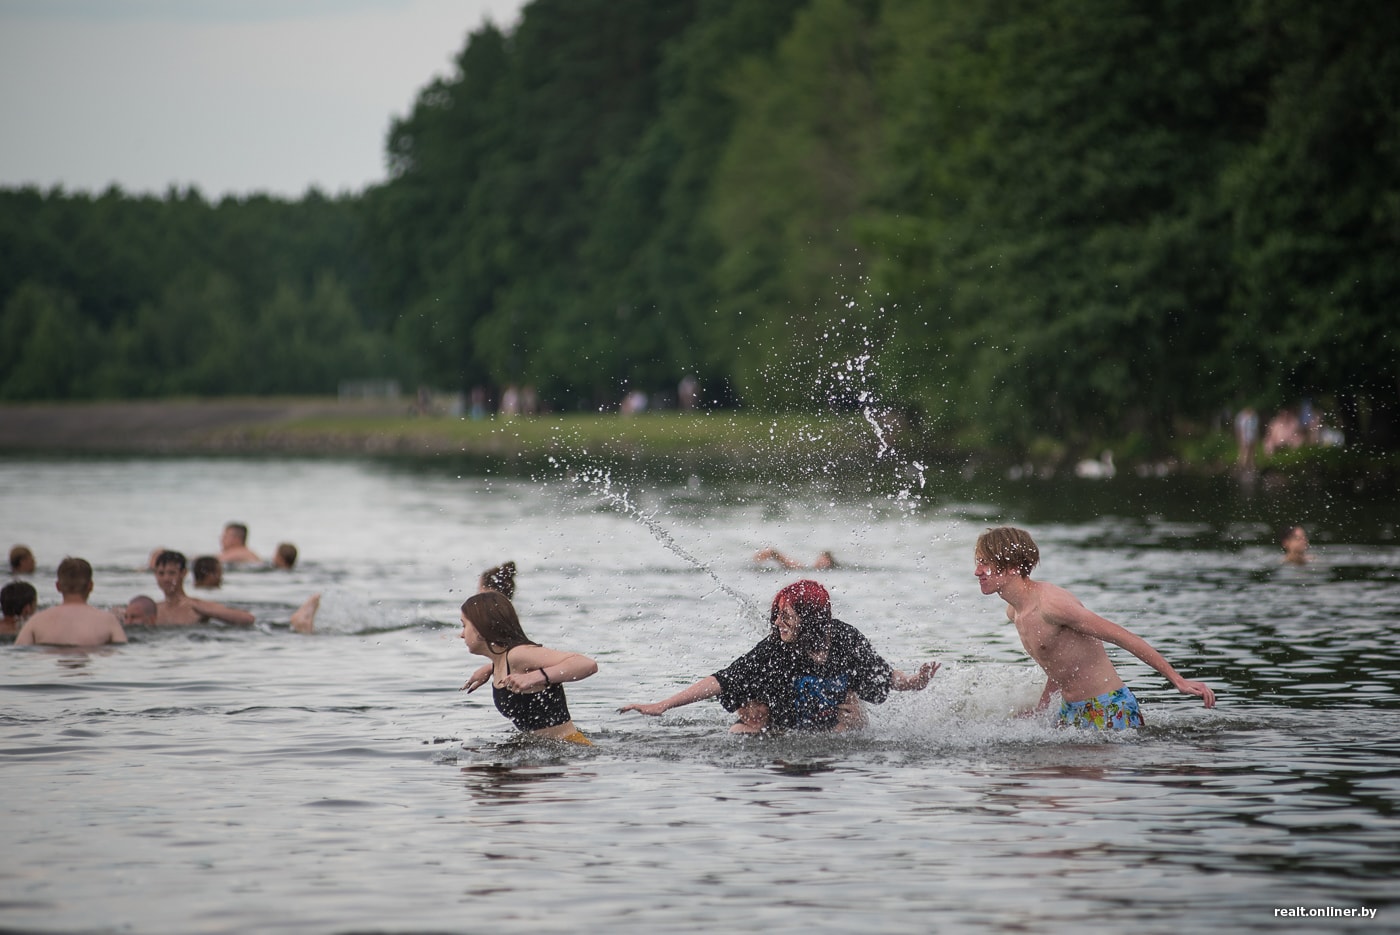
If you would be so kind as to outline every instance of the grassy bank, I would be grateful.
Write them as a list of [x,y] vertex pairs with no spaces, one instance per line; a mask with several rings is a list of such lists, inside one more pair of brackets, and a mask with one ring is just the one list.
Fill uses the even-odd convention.
[[658,412],[628,416],[588,413],[507,418],[498,416],[482,419],[322,413],[313,416],[225,428],[205,434],[199,444],[207,450],[335,454],[344,453],[422,455],[444,454],[531,461],[554,457],[575,457],[582,454],[633,459],[641,458],[744,461],[758,458],[784,460],[820,454],[838,460],[878,449],[879,439],[860,415],[817,416]]
[[[581,413],[476,420],[438,415],[414,416],[402,401],[341,402],[329,397],[160,400],[0,405],[0,454],[273,454],[333,456],[453,457],[490,463],[531,463],[553,458],[565,460],[647,461],[651,466],[764,468],[861,469],[877,460],[884,444],[892,445],[898,459],[1014,476],[1061,476],[1073,472],[1077,455],[1055,444],[1021,453],[949,450],[937,438],[900,426],[877,430],[859,413],[815,415],[661,411],[632,415]],[[1150,454],[1129,439],[1101,446],[1115,452],[1118,473],[1221,475],[1235,470],[1234,441],[1226,434],[1216,432],[1179,440],[1171,454]],[[1258,470],[1293,477],[1393,478],[1400,475],[1400,454],[1314,446],[1259,459]]]

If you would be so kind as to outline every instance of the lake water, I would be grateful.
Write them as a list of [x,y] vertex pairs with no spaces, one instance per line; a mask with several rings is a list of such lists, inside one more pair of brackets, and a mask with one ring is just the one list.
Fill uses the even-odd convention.
[[[303,554],[296,571],[231,570],[218,599],[254,610],[258,625],[132,632],[130,645],[89,653],[0,647],[0,753],[7,796],[0,868],[0,928],[55,932],[623,931],[627,932],[1300,931],[1394,928],[1400,918],[1400,520],[1393,492],[1124,477],[1105,482],[1018,482],[924,472],[925,487],[875,471],[835,492],[812,480],[783,484],[720,474],[652,480],[553,466],[511,477],[434,464],[247,459],[64,460],[0,459],[0,534],[35,549],[40,595],[52,601],[52,570],[65,553],[93,562],[98,605],[158,592],[143,564],[154,546],[213,553],[224,521],[245,521],[261,554],[290,539]],[[754,567],[748,557],[767,544],[808,559],[831,548],[844,567],[816,574],[831,591],[836,615],[857,626],[897,668],[935,657],[944,665],[927,691],[893,696],[858,735],[734,738],[717,703],[700,703],[654,719],[615,713],[619,703],[655,700],[726,664],[762,637],[767,601],[798,574]],[[1108,738],[1008,716],[1041,689],[997,598],[979,595],[970,552],[979,532],[1002,521],[1030,527],[1045,556],[1037,576],[1067,586],[1092,608],[1142,634],[1186,675],[1210,682],[1221,701],[1208,711],[1124,652],[1113,655],[1145,706],[1146,729]],[[576,722],[597,744],[585,750],[519,738],[487,697],[457,691],[477,662],[458,640],[457,609],[483,569],[508,558],[520,565],[518,608],[533,639],[594,656],[599,674],[567,689]],[[1304,569],[1280,569],[1273,527],[1296,518],[1310,527],[1316,562]],[[314,636],[289,631],[290,612],[313,591],[325,595]],[[1378,911],[1378,920],[1275,917],[1294,908]]]

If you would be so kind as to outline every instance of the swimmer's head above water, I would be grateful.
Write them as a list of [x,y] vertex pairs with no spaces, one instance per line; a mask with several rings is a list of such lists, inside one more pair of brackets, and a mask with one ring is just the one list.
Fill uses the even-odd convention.
[[786,586],[775,595],[770,610],[770,633],[781,640],[809,653],[819,652],[829,646],[832,617],[829,592],[815,580],[803,579]]
[[989,529],[977,539],[974,558],[980,564],[986,564],[997,572],[1012,570],[1027,578],[1040,560],[1038,548],[1028,532],[1019,528],[1005,526]]

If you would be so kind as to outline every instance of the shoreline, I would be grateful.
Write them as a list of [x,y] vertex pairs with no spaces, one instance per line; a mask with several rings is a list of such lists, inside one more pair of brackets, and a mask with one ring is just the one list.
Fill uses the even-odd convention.
[[449,456],[520,461],[593,452],[632,460],[737,461],[762,458],[782,461],[809,453],[815,443],[834,457],[856,455],[877,445],[858,416],[766,416],[732,413],[658,411],[635,416],[592,413],[550,414],[531,417],[471,419],[440,414],[415,415],[408,400],[342,401],[332,397],[308,398],[249,398],[0,404],[0,456],[225,455],[282,455],[348,457],[426,457]]
[[[55,402],[0,404],[0,454],[100,455],[105,454],[196,454],[219,450],[222,435],[259,429],[266,430],[329,414],[388,414],[390,403],[341,402],[333,398],[228,398],[213,400],[162,400]],[[392,412],[404,412],[404,405],[393,403]]]
[[[860,413],[818,415],[664,410],[632,416],[588,412],[474,420],[443,414],[416,414],[409,399],[343,400],[329,396],[61,402],[0,404],[0,457],[200,456],[241,455],[420,458],[451,457],[517,463],[600,455],[633,462],[791,467],[820,456],[829,463],[861,463],[885,456],[887,441],[906,458],[977,474],[990,471],[1016,479],[1070,474],[1074,464],[1059,462],[1034,465],[999,454],[938,448],[915,431],[886,426],[886,438],[878,439]],[[1281,475],[1292,478],[1387,480],[1400,476],[1400,456],[1339,448],[1286,451],[1258,467],[1255,476]],[[1200,452],[1163,461],[1119,466],[1118,474],[1219,476],[1238,474],[1234,466]]]

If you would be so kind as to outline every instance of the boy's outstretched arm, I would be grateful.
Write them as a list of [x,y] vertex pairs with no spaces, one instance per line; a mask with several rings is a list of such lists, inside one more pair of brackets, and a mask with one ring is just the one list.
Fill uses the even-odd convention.
[[1143,639],[1125,628],[1094,613],[1077,602],[1059,601],[1052,607],[1046,609],[1046,617],[1058,624],[1072,628],[1105,642],[1111,643],[1129,652],[1161,674],[1180,692],[1202,698],[1206,708],[1215,707],[1214,692],[1202,682],[1184,679],[1162,655]]

